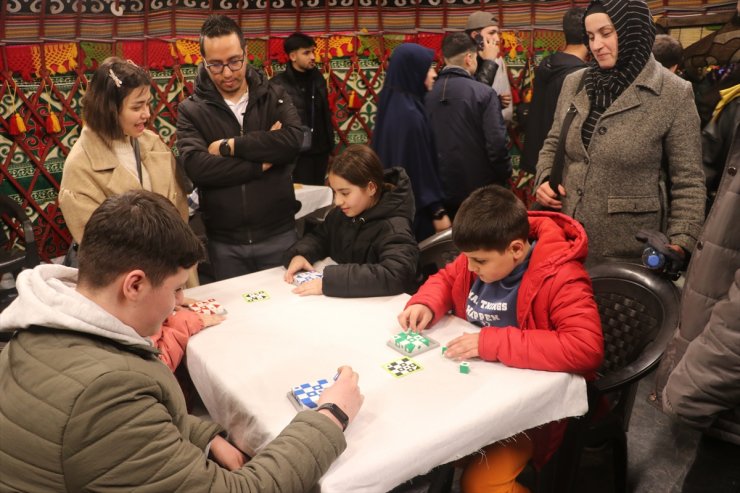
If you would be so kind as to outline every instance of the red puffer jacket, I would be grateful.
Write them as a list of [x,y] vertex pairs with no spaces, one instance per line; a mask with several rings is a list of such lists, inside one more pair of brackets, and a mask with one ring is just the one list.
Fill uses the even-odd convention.
[[[486,327],[482,329],[479,341],[479,353],[481,358],[488,361],[499,361],[510,367],[583,374],[587,379],[592,379],[603,358],[603,338],[598,310],[594,300],[590,279],[583,265],[587,252],[587,238],[582,226],[570,217],[561,214],[548,212],[529,212],[530,242],[536,240],[528,268],[523,277],[517,296],[517,318],[519,327]],[[409,301],[407,305],[422,304],[431,308],[434,314],[433,324],[451,310],[457,316],[465,320],[466,301],[471,287],[477,276],[467,269],[467,256],[461,254],[457,259],[429,279]],[[566,423],[562,421],[529,431],[535,442],[535,465],[543,465],[560,444]]]

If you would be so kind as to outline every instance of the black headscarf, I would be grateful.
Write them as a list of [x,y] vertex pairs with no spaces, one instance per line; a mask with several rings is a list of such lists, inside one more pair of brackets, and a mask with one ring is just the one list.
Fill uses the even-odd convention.
[[588,38],[585,32],[585,19],[590,14],[598,12],[606,13],[615,27],[618,40],[617,62],[613,68],[601,70],[594,56],[591,61],[585,75],[584,84],[591,103],[591,111],[583,127],[582,136],[584,144],[587,148],[597,121],[606,110],[636,78],[650,58],[655,37],[655,28],[649,8],[644,0],[593,0],[587,9],[584,18],[584,30],[585,42],[588,47]]

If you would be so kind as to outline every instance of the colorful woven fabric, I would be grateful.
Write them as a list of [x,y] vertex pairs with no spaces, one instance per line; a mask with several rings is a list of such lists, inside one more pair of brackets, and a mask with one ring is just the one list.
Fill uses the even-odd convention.
[[136,64],[140,66],[144,65],[144,41],[127,41],[125,42],[120,42],[119,44],[122,56],[125,60],[130,60]]
[[94,69],[107,58],[113,55],[113,45],[110,43],[106,43],[88,42],[84,41],[79,43],[83,53],[83,63],[86,68]]
[[178,39],[175,43],[178,59],[180,64],[186,64],[197,65],[201,60],[200,48],[198,40],[190,39]]
[[328,51],[331,58],[338,57],[351,56],[354,52],[354,45],[353,38],[349,36],[331,36],[328,41],[329,47]]
[[434,58],[437,62],[441,62],[443,59],[441,52],[441,48],[442,42],[444,35],[440,33],[418,33],[416,37],[416,42],[421,45],[434,50],[435,54]]
[[314,40],[316,44],[315,55],[317,63],[321,63],[328,51],[328,39],[324,37],[315,37]]
[[[9,45],[5,47],[7,58],[8,69],[14,73],[20,74],[24,81],[32,81],[32,73],[38,73],[40,65],[40,57],[37,44],[33,46],[25,45]],[[36,53],[35,61],[33,54],[34,49]]]
[[44,44],[44,59],[47,69],[53,74],[63,74],[75,69],[77,65],[78,48],[76,43],[54,43],[50,44]]
[[276,61],[281,64],[287,63],[288,57],[284,50],[283,43],[284,45],[284,38],[270,38],[268,42],[268,56],[270,60]]

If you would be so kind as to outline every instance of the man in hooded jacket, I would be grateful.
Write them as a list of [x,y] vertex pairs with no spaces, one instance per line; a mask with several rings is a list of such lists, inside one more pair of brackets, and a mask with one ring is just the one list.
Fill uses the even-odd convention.
[[520,163],[520,168],[528,173],[535,174],[539,152],[552,125],[555,111],[562,86],[567,75],[585,66],[588,50],[583,41],[583,16],[585,11],[584,7],[573,7],[566,12],[563,17],[563,29],[566,41],[566,45],[564,49],[543,59],[536,69],[534,78],[532,98],[527,119],[523,152]]

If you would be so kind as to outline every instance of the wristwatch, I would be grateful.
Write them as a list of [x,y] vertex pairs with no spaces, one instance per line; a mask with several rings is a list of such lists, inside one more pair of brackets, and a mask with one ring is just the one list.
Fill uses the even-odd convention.
[[433,220],[441,220],[447,213],[446,209],[442,208],[441,208],[434,212],[432,216]]
[[340,423],[342,427],[342,431],[345,431],[349,423],[349,418],[336,404],[332,403],[324,403],[317,408],[317,411],[324,409],[328,410]]
[[219,145],[219,151],[221,155],[222,156],[226,157],[230,157],[231,155],[231,149],[228,143],[228,139],[223,139]]

